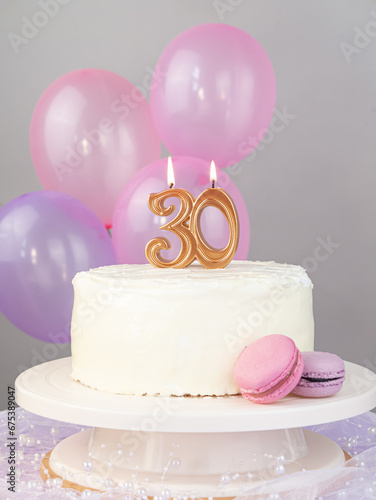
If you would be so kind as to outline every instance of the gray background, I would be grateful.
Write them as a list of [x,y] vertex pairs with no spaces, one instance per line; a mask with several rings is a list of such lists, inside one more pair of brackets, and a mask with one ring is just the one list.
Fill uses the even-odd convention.
[[[31,21],[44,0],[12,1],[2,0],[0,4],[0,108],[1,170],[0,203],[5,203],[26,192],[41,189],[31,161],[28,139],[30,119],[37,100],[51,82],[66,72],[86,67],[104,68],[120,74],[139,86],[148,69],[154,66],[163,49],[180,32],[196,24],[207,22],[225,22],[247,31],[261,43],[269,54],[276,73],[278,113],[291,116],[278,121],[279,131],[268,135],[261,147],[230,173],[246,200],[251,222],[251,244],[249,260],[270,260],[300,264],[307,268],[314,283],[315,349],[334,351],[346,359],[375,369],[375,264],[376,247],[375,230],[376,199],[375,195],[376,77],[376,1],[366,0],[163,0],[66,0],[58,5],[58,12],[16,53],[8,38],[9,33],[21,34],[24,16]],[[70,354],[70,347],[47,344],[27,337],[0,315],[1,352],[0,357],[0,408],[6,407],[6,387],[13,384],[18,373],[34,364]],[[358,35],[366,29],[369,37]]]

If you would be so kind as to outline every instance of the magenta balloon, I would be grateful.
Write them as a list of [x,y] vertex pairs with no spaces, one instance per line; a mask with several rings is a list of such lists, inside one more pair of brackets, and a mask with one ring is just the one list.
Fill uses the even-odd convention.
[[[146,263],[145,248],[148,241],[158,236],[168,237],[172,245],[171,250],[162,252],[162,256],[168,259],[173,259],[178,255],[180,248],[180,243],[177,237],[169,231],[158,229],[162,224],[175,217],[176,213],[162,221],[160,217],[153,214],[148,207],[147,203],[149,194],[163,191],[168,189],[167,180],[167,159],[163,158],[139,170],[129,182],[121,194],[114,211],[113,230],[113,242],[119,263],[139,264]],[[177,188],[184,188],[191,192],[195,198],[204,190],[210,187],[209,173],[210,163],[200,159],[189,157],[172,157]],[[220,170],[218,178],[217,187],[221,187],[227,191],[234,201],[238,211],[240,222],[240,237],[239,246],[235,256],[236,259],[243,260],[247,259],[250,237],[250,225],[246,206],[242,197],[236,186],[224,172]],[[224,248],[228,241],[229,233],[227,221],[217,209],[209,207],[202,212],[201,223],[203,233],[208,242],[216,248]],[[178,209],[179,205],[176,199],[171,199]]]
[[31,154],[37,174],[44,188],[67,193],[79,199],[91,208],[101,219],[107,227],[111,227],[113,209],[120,193],[130,178],[138,169],[160,157],[160,142],[153,123],[149,105],[141,91],[124,78],[114,73],[98,69],[84,69],[65,74],[55,81],[46,89],[36,105],[31,122],[30,135]]
[[0,310],[12,323],[28,335],[44,341],[60,343],[70,342],[70,324],[73,302],[73,288],[71,282],[77,272],[104,265],[116,264],[116,260],[112,243],[107,231],[98,217],[80,201],[66,194],[52,191],[38,191],[21,196],[9,202],[0,209]]
[[215,161],[218,167],[225,167],[238,161],[250,153],[257,145],[265,133],[270,123],[275,105],[276,85],[272,65],[263,47],[249,34],[235,27],[221,24],[202,24],[184,31],[169,44],[162,54],[156,66],[151,87],[150,100],[153,118],[160,136],[167,148],[175,155],[187,155]]

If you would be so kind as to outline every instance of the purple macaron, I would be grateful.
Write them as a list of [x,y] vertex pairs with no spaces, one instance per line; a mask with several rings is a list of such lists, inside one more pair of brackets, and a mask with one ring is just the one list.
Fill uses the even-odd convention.
[[341,388],[345,379],[345,366],[343,360],[338,356],[331,353],[314,351],[310,352],[302,352],[304,366],[302,376],[298,384],[293,391],[293,394],[301,396],[314,398],[331,396],[337,393]]

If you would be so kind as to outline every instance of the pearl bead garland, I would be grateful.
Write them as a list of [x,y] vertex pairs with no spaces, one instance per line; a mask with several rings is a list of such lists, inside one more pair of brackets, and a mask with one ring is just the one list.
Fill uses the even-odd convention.
[[[81,431],[81,427],[60,423],[48,426],[43,419],[18,409],[18,432],[16,454],[17,467],[16,472],[18,487],[23,490],[25,499],[32,494],[39,498],[38,493],[53,497],[53,492],[59,490],[70,499],[88,498],[99,499],[98,494],[88,489],[81,494],[62,488],[63,482],[61,478],[49,477],[48,469],[44,470],[48,478],[46,482],[42,481],[39,476],[40,462],[55,443],[72,433]],[[118,444],[115,449],[116,453],[112,463],[107,463],[108,477],[98,483],[98,489],[107,487],[108,491],[106,498],[119,493],[120,497],[126,500],[147,500],[148,496],[160,500],[169,500],[173,498],[184,500],[192,496],[200,497],[200,491],[175,491],[168,487],[170,475],[178,471],[183,462],[179,457],[179,443],[172,443],[172,451],[167,453],[166,462],[160,481],[160,489],[154,493],[148,485],[149,481],[139,471],[137,464],[137,455]],[[353,469],[352,477],[338,490],[336,498],[350,499],[354,497],[352,492],[355,485],[364,498],[376,497],[376,477],[371,471],[372,459],[369,459],[372,447],[376,456],[376,419],[371,413],[362,416],[333,424],[315,426],[319,432],[328,432],[332,439],[353,456],[352,461],[348,463]],[[254,487],[266,480],[261,473],[255,473],[256,468],[252,466],[249,472],[224,471],[218,475],[218,486],[226,497],[227,488],[237,488],[238,494],[247,494],[247,489]],[[268,464],[268,479],[274,478],[277,484],[289,479],[285,475],[289,470],[290,460],[281,452],[277,457],[270,454],[250,458],[250,464],[256,464],[258,460],[265,460]],[[111,472],[117,463],[117,455],[123,462],[127,459],[132,461],[134,472],[129,480],[119,485],[111,478]],[[82,472],[91,476],[90,481],[96,480],[93,463],[94,459],[89,451],[87,458],[82,465]],[[266,500],[280,500],[280,494],[272,489],[259,498]],[[74,482],[75,474],[68,470],[63,474],[66,479]],[[6,419],[1,419],[2,428],[6,427]],[[7,461],[0,461],[0,467],[5,467]],[[362,452],[368,449],[368,455]],[[302,482],[305,477],[302,472]],[[107,446],[103,442],[103,449]]]

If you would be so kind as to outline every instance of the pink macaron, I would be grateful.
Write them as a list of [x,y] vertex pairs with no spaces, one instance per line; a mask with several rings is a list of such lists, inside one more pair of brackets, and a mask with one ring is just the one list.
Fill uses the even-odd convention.
[[331,396],[337,393],[342,387],[345,377],[345,365],[343,360],[338,356],[332,353],[315,351],[302,352],[304,367],[302,377],[293,392],[296,395],[314,398]]
[[282,398],[288,394],[295,388],[301,377],[303,370],[303,362],[302,357],[293,340],[286,336],[277,334],[264,337],[254,342],[244,349],[238,358],[236,363],[234,372],[235,380],[239,387],[242,395],[246,398],[254,402],[263,404],[273,402]]

